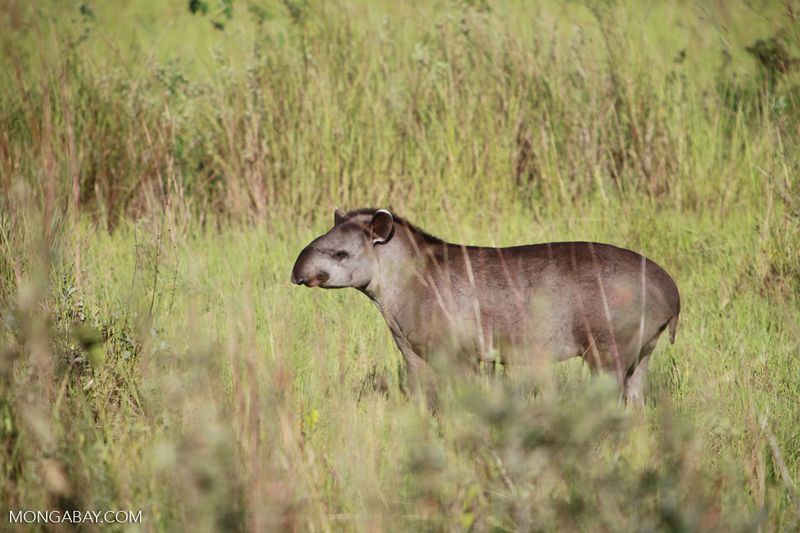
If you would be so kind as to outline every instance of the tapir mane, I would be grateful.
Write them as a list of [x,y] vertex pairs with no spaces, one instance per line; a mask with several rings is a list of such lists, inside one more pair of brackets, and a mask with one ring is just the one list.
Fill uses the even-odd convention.
[[[398,216],[393,212],[392,214],[395,224],[405,227],[417,236],[421,238],[421,240],[429,244],[444,244],[445,241],[425,231],[402,217]],[[378,210],[378,208],[360,208],[347,212],[346,216],[349,218],[359,219],[363,218],[367,222]]]

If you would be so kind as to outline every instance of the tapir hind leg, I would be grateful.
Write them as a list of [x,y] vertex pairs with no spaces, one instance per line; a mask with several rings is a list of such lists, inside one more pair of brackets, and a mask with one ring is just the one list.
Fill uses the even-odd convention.
[[634,405],[643,406],[645,402],[647,379],[647,373],[650,356],[654,349],[658,340],[658,334],[652,340],[642,347],[638,357],[637,362],[631,372],[626,376],[624,386],[624,397],[628,405]]

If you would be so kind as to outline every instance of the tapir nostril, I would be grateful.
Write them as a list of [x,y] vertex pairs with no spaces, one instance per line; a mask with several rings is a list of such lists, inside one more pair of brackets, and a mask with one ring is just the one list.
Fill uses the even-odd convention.
[[308,270],[307,265],[312,254],[312,250],[311,246],[308,246],[300,253],[293,267],[291,275],[291,283],[298,285],[308,285],[311,277],[306,273]]
[[291,277],[291,281],[293,284],[300,285],[306,284],[307,280],[307,278],[306,277],[302,275],[297,273],[297,269],[295,268],[292,272]]

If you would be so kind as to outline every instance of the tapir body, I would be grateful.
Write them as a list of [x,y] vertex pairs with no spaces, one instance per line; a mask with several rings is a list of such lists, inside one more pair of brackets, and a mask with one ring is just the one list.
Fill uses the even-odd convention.
[[308,245],[299,255],[292,273],[292,282],[326,288],[355,287],[367,295],[380,309],[413,375],[428,371],[428,361],[435,355],[448,355],[462,360],[522,364],[581,356],[594,371],[607,371],[617,378],[629,402],[643,402],[647,363],[661,333],[668,328],[673,343],[680,309],[680,298],[675,282],[660,266],[638,253],[606,244],[583,242],[560,242],[500,248],[480,247],[446,243],[385,210],[361,209],[347,213],[335,212],[334,228]]

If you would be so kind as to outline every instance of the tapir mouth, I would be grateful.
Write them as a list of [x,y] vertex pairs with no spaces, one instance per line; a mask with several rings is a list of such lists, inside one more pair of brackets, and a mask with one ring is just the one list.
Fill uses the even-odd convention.
[[310,280],[307,286],[311,287],[315,287],[322,286],[327,282],[329,278],[329,274],[326,272],[319,272],[315,277]]
[[315,276],[309,277],[300,276],[293,273],[291,280],[293,284],[304,285],[311,288],[323,286],[325,282],[327,282],[329,278],[329,274],[326,272],[318,272]]

